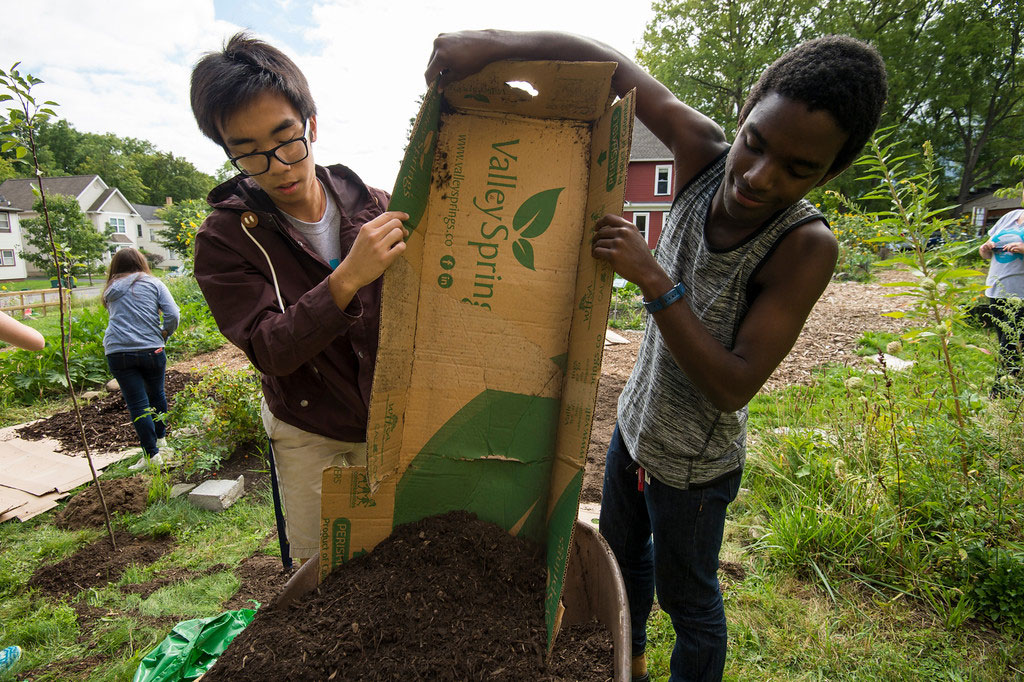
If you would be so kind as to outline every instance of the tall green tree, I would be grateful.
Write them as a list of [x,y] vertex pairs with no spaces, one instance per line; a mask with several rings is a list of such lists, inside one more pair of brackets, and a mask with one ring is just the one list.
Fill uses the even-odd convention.
[[[764,67],[785,50],[802,40],[834,33],[851,35],[876,45],[886,62],[891,90],[882,124],[900,125],[900,136],[918,146],[931,139],[939,166],[944,172],[944,192],[963,202],[971,189],[994,183],[1012,183],[1017,181],[1009,164],[1014,142],[1024,138],[1024,69],[1021,40],[1024,35],[1024,3],[993,0],[821,0],[788,4],[763,0],[655,0],[655,17],[650,23],[637,59],[684,101],[715,119],[732,135],[741,101]],[[846,173],[837,180],[843,193],[861,194],[854,174]]]
[[142,181],[147,187],[146,199],[140,203],[152,205],[163,205],[168,196],[174,201],[204,198],[215,185],[215,178],[196,169],[192,163],[181,157],[177,157],[172,154],[163,152],[137,156],[136,164]]
[[[213,177],[200,171],[186,159],[158,150],[149,141],[110,134],[81,133],[65,120],[50,120],[39,123],[35,131],[37,158],[46,176],[98,174],[109,186],[117,187],[131,202],[161,206],[169,195],[175,201],[203,198],[215,184]],[[24,130],[17,137],[24,138]],[[0,161],[5,156],[0,152]]]
[[212,210],[208,203],[204,200],[193,199],[177,203],[157,210],[156,215],[169,226],[159,232],[158,241],[180,255],[184,263],[185,272],[191,271],[194,254],[195,238],[197,231]]
[[946,87],[936,88],[926,107],[926,118],[937,153],[955,165],[959,179],[956,189],[957,202],[965,202],[970,191],[997,182],[1005,184],[1016,180],[1009,161],[1024,138],[1024,33],[1024,3],[999,0],[963,0],[949,3],[934,29],[933,40],[944,43],[946,54],[938,69],[939,80]]
[[59,262],[55,265],[43,212],[42,200],[37,200],[32,208],[39,216],[23,220],[21,224],[24,241],[31,248],[20,252],[21,257],[42,270],[51,278],[58,276],[58,269],[65,275],[75,276],[92,271],[100,262],[106,250],[111,230],[102,233],[98,231],[84,214],[75,198],[63,195],[48,195],[47,207],[57,249]]
[[812,20],[818,13],[815,3],[808,0],[781,2],[774,0],[654,0],[654,15],[645,32],[644,43],[637,55],[638,62],[683,101],[718,122],[730,137],[734,134],[739,113],[748,92],[766,66],[787,49],[802,41],[811,29]]

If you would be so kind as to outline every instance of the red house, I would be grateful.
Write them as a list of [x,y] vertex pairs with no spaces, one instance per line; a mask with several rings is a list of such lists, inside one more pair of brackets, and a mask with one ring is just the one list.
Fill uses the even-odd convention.
[[669,149],[636,118],[634,125],[629,167],[627,177],[623,217],[636,225],[646,237],[649,246],[653,249],[656,245],[673,199],[674,169],[673,156]]

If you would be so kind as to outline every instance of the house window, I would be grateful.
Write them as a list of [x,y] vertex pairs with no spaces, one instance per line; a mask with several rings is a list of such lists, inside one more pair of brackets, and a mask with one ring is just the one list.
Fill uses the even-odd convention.
[[671,193],[672,179],[672,165],[657,165],[656,170],[655,189],[654,194],[657,196],[669,195]]
[[137,237],[142,238],[143,236],[143,228],[141,224],[137,224]]
[[108,221],[108,225],[113,228],[114,232],[122,234],[126,234],[126,229],[125,220],[122,218],[110,218]]
[[0,211],[0,233],[8,233],[12,232],[11,227],[9,213],[5,211]]
[[0,266],[6,267],[15,265],[15,253],[13,249],[0,249]]
[[645,241],[648,239],[649,231],[650,213],[646,212],[641,213],[633,213],[633,222],[644,237]]
[[178,260],[178,257],[174,250],[168,248],[168,259],[173,260]]

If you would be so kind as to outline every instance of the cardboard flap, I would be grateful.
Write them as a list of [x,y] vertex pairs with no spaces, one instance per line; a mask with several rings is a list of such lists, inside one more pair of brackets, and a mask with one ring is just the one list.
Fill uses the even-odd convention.
[[[593,121],[605,111],[612,97],[611,80],[617,65],[613,62],[504,61],[490,64],[479,72],[447,86],[443,95],[450,106],[459,111],[485,111],[513,114],[528,117],[566,119]],[[537,91],[534,96],[527,88]]]

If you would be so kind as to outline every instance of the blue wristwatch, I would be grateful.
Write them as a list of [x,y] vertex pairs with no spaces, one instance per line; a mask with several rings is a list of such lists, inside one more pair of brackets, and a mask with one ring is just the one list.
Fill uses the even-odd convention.
[[682,298],[685,292],[685,287],[680,281],[666,293],[659,297],[651,301],[643,300],[643,304],[648,313],[654,313],[664,309]]

